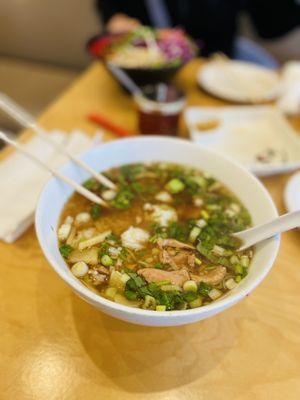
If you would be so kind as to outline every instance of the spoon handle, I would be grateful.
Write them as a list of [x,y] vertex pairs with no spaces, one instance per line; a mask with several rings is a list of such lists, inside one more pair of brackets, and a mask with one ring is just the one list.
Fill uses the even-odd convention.
[[128,91],[132,94],[136,94],[137,95],[142,96],[142,91],[133,80],[129,77],[127,73],[125,72],[120,68],[116,66],[111,63],[108,63],[107,66],[108,68],[111,72],[117,79],[120,83],[124,85]]
[[258,243],[275,235],[295,228],[300,226],[300,210],[289,213],[283,215],[271,221],[266,223],[246,230],[235,234],[235,236],[242,240],[243,243],[239,250],[243,250],[252,246]]

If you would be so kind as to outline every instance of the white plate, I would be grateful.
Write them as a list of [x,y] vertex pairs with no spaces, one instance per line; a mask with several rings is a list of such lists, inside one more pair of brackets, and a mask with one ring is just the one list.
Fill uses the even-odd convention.
[[[185,119],[188,126],[191,138],[193,141],[215,149],[219,152],[226,154],[245,166],[254,173],[259,176],[265,176],[292,171],[300,167],[300,137],[282,114],[273,107],[265,106],[241,106],[237,107],[212,108],[208,107],[188,107],[185,112]],[[209,131],[200,131],[196,126],[197,122],[205,121],[218,120],[219,126]]]
[[284,199],[286,208],[288,212],[292,212],[298,210],[300,210],[300,172],[294,174],[289,180],[286,185],[284,193]]
[[207,92],[223,99],[235,102],[244,103],[260,103],[266,101],[274,100],[280,93],[280,83],[279,76],[275,71],[250,63],[238,61],[230,61],[216,60],[208,63],[200,69],[197,75],[197,81]]

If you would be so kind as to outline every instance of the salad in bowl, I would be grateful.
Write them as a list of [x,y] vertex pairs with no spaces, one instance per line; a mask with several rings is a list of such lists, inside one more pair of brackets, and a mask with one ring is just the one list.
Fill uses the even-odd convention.
[[91,39],[88,44],[88,51],[95,57],[102,60],[107,64],[112,64],[126,71],[137,84],[141,83],[146,84],[169,80],[183,65],[196,56],[198,49],[194,42],[182,29],[176,28],[153,29],[149,27],[142,26],[131,32],[119,34],[103,34]]

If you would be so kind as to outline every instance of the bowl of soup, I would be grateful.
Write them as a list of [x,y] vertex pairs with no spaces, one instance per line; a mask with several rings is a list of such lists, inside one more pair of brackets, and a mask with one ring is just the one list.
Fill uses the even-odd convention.
[[192,323],[217,314],[236,303],[252,291],[268,273],[275,259],[279,245],[279,237],[272,238],[241,253],[238,249],[240,244],[232,234],[254,225],[266,222],[278,215],[271,197],[261,183],[244,168],[231,160],[204,147],[179,139],[150,136],[114,141],[94,148],[82,156],[83,160],[96,170],[104,174],[117,185],[115,190],[106,188],[90,177],[71,162],[62,167],[61,172],[100,196],[109,204],[108,208],[101,207],[72,192],[71,188],[55,178],[51,178],[42,191],[36,211],[36,231],[42,249],[49,263],[62,279],[83,299],[101,311],[116,318],[133,323],[152,326],[170,326]]

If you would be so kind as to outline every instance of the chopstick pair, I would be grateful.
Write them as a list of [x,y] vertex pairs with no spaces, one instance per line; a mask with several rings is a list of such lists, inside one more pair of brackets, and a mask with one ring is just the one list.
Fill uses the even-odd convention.
[[[50,144],[59,152],[65,155],[78,165],[87,171],[99,182],[111,189],[115,189],[116,185],[104,176],[98,173],[80,159],[70,153],[63,147],[48,137],[43,128],[34,121],[34,118],[3,93],[0,93],[0,108],[22,125],[33,130],[37,135]],[[14,147],[40,166],[49,171],[55,176],[62,180],[74,188],[79,193],[93,202],[94,202],[103,206],[108,207],[108,204],[101,198],[69,178],[63,175],[54,169],[26,150],[17,142],[10,139],[5,133],[0,131],[0,139]]]

